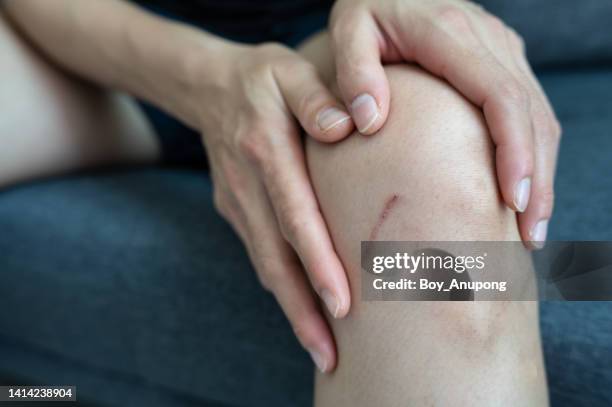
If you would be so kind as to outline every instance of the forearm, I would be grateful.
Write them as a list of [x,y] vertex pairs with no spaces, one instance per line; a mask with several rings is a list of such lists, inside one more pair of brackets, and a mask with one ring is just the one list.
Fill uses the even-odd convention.
[[[201,88],[203,80],[216,78],[226,71],[223,66],[230,43],[191,27],[160,18],[120,0],[101,0],[93,1],[71,0],[9,0],[4,3],[9,16],[20,30],[53,61],[67,70],[93,82],[125,91],[159,106],[192,126],[198,126],[197,103],[192,102],[196,84]],[[201,66],[206,66],[206,70],[202,73]]]

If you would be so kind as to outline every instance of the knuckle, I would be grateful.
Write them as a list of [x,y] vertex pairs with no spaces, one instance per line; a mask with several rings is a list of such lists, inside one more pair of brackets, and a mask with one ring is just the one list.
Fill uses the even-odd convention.
[[213,194],[213,204],[214,208],[218,214],[220,214],[222,217],[227,218],[228,214],[226,202],[224,197],[222,193],[220,193],[216,188]]
[[513,29],[509,28],[508,30],[511,43],[520,53],[524,53],[525,51],[525,43],[524,38]]
[[434,20],[436,24],[457,33],[464,33],[471,32],[471,28],[470,19],[466,11],[460,6],[453,4],[444,4],[444,5],[437,7],[434,12]]
[[282,217],[283,221],[281,223],[281,231],[283,236],[286,240],[290,242],[294,242],[297,240],[298,236],[302,235],[303,231],[306,227],[308,223],[307,219],[301,215],[294,212],[296,211],[292,211],[286,210],[286,215]]
[[560,140],[563,132],[562,126],[558,119],[554,116],[551,121],[551,125],[552,129],[551,132],[555,140]]
[[491,32],[498,36],[503,36],[506,34],[507,28],[503,21],[497,17],[493,15],[488,15],[485,20]]
[[261,79],[263,76],[267,76],[273,71],[284,69],[284,72],[291,72],[291,70],[299,59],[296,56],[295,52],[282,44],[273,42],[268,42],[255,46],[256,53],[255,62],[249,68],[249,72],[252,77]]
[[221,164],[226,189],[224,203],[226,203],[227,210],[233,210],[237,208],[245,208],[249,206],[250,196],[250,191],[249,186],[251,181],[245,173],[244,167],[243,169],[236,162],[229,160]]
[[292,54],[285,54],[277,57],[274,63],[274,71],[277,73],[287,77],[297,77],[296,72],[300,72],[302,74],[310,74],[317,71],[312,64]]
[[248,81],[247,83],[253,82],[260,81],[269,74],[270,70],[270,60],[265,53],[257,53],[255,57],[249,61],[248,65],[244,69],[244,76]]
[[482,14],[486,14],[487,12],[484,6],[480,4],[476,3],[470,1],[470,2],[467,3],[473,10]]
[[552,211],[554,205],[555,197],[554,189],[550,186],[545,186],[540,189],[538,199],[540,200],[540,204],[544,211],[544,215],[551,215]]
[[285,46],[280,43],[274,42],[264,42],[264,43],[257,45],[256,48],[263,56],[268,57],[281,56],[285,55],[290,52]]
[[291,74],[295,72],[298,67],[298,65],[294,59],[292,58],[281,57],[275,61],[273,69],[275,73],[284,77],[287,76],[291,76]]
[[276,260],[268,252],[263,239],[254,239],[252,235],[247,246],[249,249],[249,254],[255,268],[257,277],[260,283],[266,291],[274,291],[275,285],[275,281],[277,281],[283,269],[276,266]]
[[245,134],[245,135],[238,137],[237,146],[238,151],[251,163],[259,167],[263,165],[267,156],[263,141],[263,137],[259,136],[260,132],[261,131],[253,130]]
[[[299,66],[300,71],[301,73],[309,76],[310,77],[314,76],[318,76],[318,70],[314,64],[308,61],[307,61],[300,59]],[[293,67],[297,67],[295,63],[291,66]]]
[[278,288],[276,287],[282,286],[282,282],[286,274],[283,268],[277,266],[275,261],[268,256],[267,258],[261,258],[258,260],[259,268],[258,266],[259,272],[257,273],[258,279],[266,291],[273,292]]
[[507,79],[499,84],[497,89],[498,95],[502,101],[508,101],[514,103],[518,105],[524,105],[528,102],[529,96],[527,90],[515,79]]
[[257,272],[256,275],[259,282],[263,289],[268,292],[272,292],[273,288],[269,277],[267,273],[261,272]]
[[550,127],[550,122],[548,113],[542,108],[538,106],[532,109],[533,123],[537,134],[538,133],[542,133],[548,135]]
[[541,145],[555,145],[559,143],[561,136],[561,128],[559,123],[557,119],[549,115],[551,114],[542,114],[537,116],[534,120],[535,125],[539,129],[542,136]]

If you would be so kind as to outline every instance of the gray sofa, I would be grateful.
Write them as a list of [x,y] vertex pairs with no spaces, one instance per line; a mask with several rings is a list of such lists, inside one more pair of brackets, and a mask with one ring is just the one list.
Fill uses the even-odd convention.
[[[305,406],[311,404],[312,364],[300,348],[273,298],[260,288],[239,240],[213,210],[210,179],[206,173],[190,170],[160,168],[83,174],[20,186],[0,193],[0,384],[76,384],[81,405],[114,406],[176,406],[215,405],[238,406]],[[545,2],[489,2],[485,5],[525,35],[531,59],[565,129],[559,159],[556,208],[549,235],[551,239],[612,240],[612,30],[607,25],[612,19],[612,3],[606,0]],[[612,303],[551,303],[541,305],[541,328],[553,406],[612,406]]]

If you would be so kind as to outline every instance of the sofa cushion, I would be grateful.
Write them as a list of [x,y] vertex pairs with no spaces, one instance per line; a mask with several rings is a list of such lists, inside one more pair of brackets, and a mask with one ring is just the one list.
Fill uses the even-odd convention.
[[506,22],[524,37],[530,62],[536,66],[563,64],[577,64],[612,63],[612,1],[606,0],[585,0],[581,1],[569,0],[544,1],[540,0],[483,0],[477,2]]
[[202,399],[221,401],[236,405],[250,405],[249,400],[256,399],[267,405],[304,405],[310,402],[312,368],[308,356],[301,351],[274,299],[260,287],[239,240],[211,206],[211,186],[207,174],[193,171],[146,170],[112,174],[79,176],[21,187],[0,195],[0,268],[3,278],[0,288],[0,333],[8,342],[22,342],[26,345],[111,374],[143,378],[148,382]]

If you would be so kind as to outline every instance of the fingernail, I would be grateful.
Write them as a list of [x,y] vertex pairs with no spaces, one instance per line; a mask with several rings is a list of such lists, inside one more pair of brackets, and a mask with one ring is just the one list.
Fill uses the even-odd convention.
[[535,248],[539,249],[543,248],[545,243],[547,234],[548,220],[546,219],[544,220],[540,220],[532,229],[530,233],[531,242]]
[[339,314],[340,304],[336,297],[332,295],[330,291],[326,289],[323,289],[320,295],[329,311],[335,319],[336,317],[337,319],[338,312]]
[[379,115],[378,107],[375,98],[366,93],[355,98],[351,105],[351,112],[359,132],[364,133],[375,123]]
[[325,358],[324,358],[322,354],[314,350],[309,350],[309,353],[313,361],[319,370],[323,373],[325,373],[327,368],[327,362]]
[[319,127],[323,132],[330,130],[347,121],[351,118],[348,114],[334,107],[330,107],[322,111],[318,114],[317,121]]
[[531,179],[527,177],[522,179],[515,187],[514,200],[514,204],[518,211],[519,212],[524,212],[527,207],[529,201],[531,186]]

